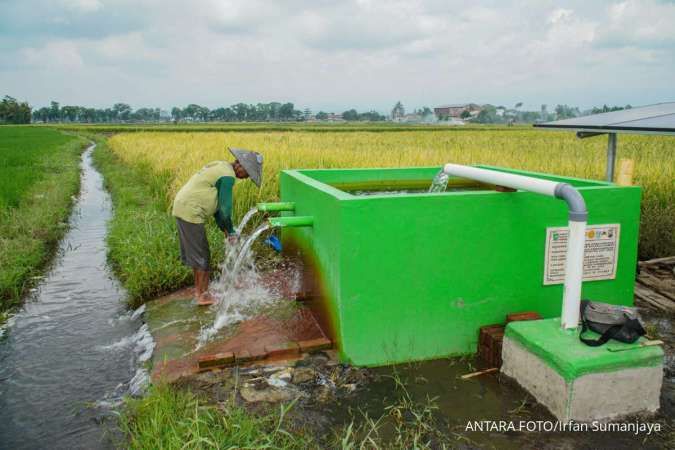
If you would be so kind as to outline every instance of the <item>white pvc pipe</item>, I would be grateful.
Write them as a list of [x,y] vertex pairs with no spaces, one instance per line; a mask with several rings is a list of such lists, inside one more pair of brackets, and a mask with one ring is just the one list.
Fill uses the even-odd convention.
[[567,243],[567,250],[565,268],[565,274],[563,290],[563,300],[561,320],[561,325],[563,329],[573,329],[578,326],[580,315],[580,302],[584,255],[586,222],[574,221],[569,221],[569,231]]
[[566,256],[565,275],[563,291],[563,302],[561,316],[561,325],[563,329],[575,329],[579,323],[581,287],[583,272],[583,262],[585,242],[585,235],[587,211],[583,199],[576,190],[567,184],[480,168],[449,163],[444,166],[444,172],[449,175],[480,181],[486,183],[537,193],[551,197],[563,199],[567,202],[570,213],[568,242],[568,247]]
[[444,172],[449,175],[476,180],[481,182],[503,186],[537,193],[553,197],[555,197],[555,190],[557,182],[519,175],[455,164],[446,164],[444,167]]

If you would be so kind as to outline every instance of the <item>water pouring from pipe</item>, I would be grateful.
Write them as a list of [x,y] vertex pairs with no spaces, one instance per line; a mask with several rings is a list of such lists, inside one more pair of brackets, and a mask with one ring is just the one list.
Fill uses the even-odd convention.
[[[261,277],[256,267],[252,250],[254,242],[272,228],[295,226],[312,226],[313,218],[309,216],[286,216],[284,217],[273,217],[259,226],[249,236],[242,236],[235,244],[226,246],[224,260],[221,266],[221,272],[219,277],[212,287],[217,309],[215,320],[211,326],[201,330],[198,346],[199,348],[215,335],[224,327],[246,319],[252,316],[263,307],[267,306],[281,298],[280,294],[272,289],[265,286],[261,281]],[[236,229],[243,232],[246,223],[253,217],[257,211],[288,211],[294,209],[294,203],[268,203],[260,204],[246,214]]]
[[442,168],[434,177],[428,191],[429,193],[433,193],[444,192],[446,191],[449,179],[449,176]]

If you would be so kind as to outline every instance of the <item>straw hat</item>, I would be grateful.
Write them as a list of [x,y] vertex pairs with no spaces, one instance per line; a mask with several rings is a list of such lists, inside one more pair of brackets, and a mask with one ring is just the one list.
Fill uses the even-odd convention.
[[244,168],[253,182],[259,187],[261,186],[262,176],[263,157],[260,153],[243,149],[230,148],[228,149]]

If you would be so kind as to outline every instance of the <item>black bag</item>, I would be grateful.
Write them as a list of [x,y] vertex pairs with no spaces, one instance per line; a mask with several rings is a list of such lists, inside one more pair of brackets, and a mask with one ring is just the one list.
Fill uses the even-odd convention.
[[[582,330],[579,338],[585,345],[596,347],[604,344],[611,339],[626,343],[633,343],[638,340],[640,336],[644,335],[645,331],[640,318],[635,308],[614,305],[586,300],[581,300],[580,313],[582,324]],[[602,335],[595,340],[582,337],[583,333],[588,329]]]

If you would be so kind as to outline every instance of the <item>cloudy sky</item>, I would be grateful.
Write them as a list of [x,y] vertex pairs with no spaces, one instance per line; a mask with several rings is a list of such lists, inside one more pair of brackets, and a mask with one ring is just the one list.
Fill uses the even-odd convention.
[[592,1],[538,1],[371,0],[191,0],[0,0],[0,95],[10,94],[37,107],[52,101],[101,107],[120,101],[130,103],[133,107],[182,105],[193,102],[212,107],[240,102],[292,101],[298,107],[339,112],[352,107],[388,111],[398,99],[409,108],[467,101],[510,106],[522,100],[529,109],[564,103],[586,107],[607,103],[640,105],[675,99],[675,2],[660,0]]

